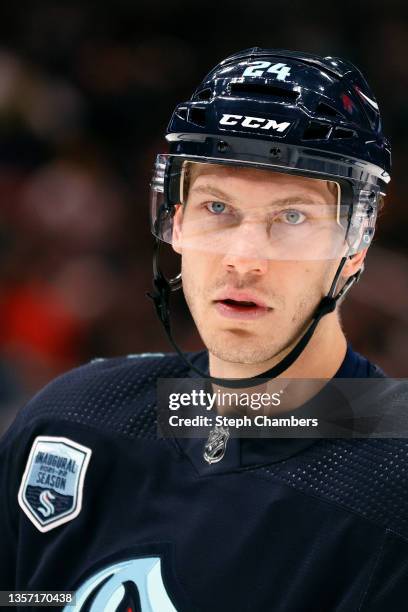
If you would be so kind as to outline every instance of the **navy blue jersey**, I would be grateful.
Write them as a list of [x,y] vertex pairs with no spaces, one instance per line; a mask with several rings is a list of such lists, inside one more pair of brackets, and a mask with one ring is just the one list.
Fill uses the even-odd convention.
[[[65,374],[46,387],[22,410],[0,443],[0,590],[63,590],[76,592],[76,611],[164,612],[402,612],[408,609],[408,443],[403,439],[318,439],[231,439],[224,460],[210,466],[203,459],[203,439],[158,439],[156,431],[156,378],[193,375],[176,354],[147,354],[97,361]],[[338,377],[380,377],[382,372],[349,348]],[[208,367],[207,352],[189,354],[197,365]]]

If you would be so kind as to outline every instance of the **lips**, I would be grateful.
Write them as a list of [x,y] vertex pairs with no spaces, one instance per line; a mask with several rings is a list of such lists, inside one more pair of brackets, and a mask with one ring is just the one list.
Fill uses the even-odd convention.
[[262,308],[268,308],[267,304],[255,294],[250,292],[241,292],[230,290],[222,293],[213,301],[218,302],[222,302],[234,306],[249,307],[254,306]]
[[254,294],[249,292],[239,292],[231,290],[220,294],[214,302],[218,313],[224,317],[238,319],[252,319],[264,316],[269,313],[272,309],[266,305],[264,301]]
[[240,301],[229,299],[225,299],[227,300],[222,300],[223,303],[233,306],[250,307],[258,307],[258,304],[255,303],[251,301]]

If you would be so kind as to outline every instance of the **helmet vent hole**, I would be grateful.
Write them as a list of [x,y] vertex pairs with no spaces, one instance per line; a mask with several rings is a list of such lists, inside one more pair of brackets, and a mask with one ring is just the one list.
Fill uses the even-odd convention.
[[320,115],[323,115],[329,117],[341,117],[342,115],[336,110],[329,105],[323,102],[319,102],[319,103],[316,108],[316,113]]
[[303,140],[316,140],[327,139],[330,133],[331,129],[332,129],[330,125],[312,121],[305,130],[303,136]]
[[184,120],[187,120],[187,107],[181,107],[176,109],[175,114],[180,118]]
[[267,84],[259,83],[230,83],[230,95],[239,94],[254,96],[260,95],[263,96],[267,95],[285,100],[295,102],[299,96],[299,92]]
[[206,124],[206,108],[192,107],[190,108],[189,117],[189,121],[203,128]]
[[199,100],[207,100],[211,99],[212,95],[212,91],[209,87],[198,92],[194,97],[194,99]]
[[332,137],[336,139],[347,139],[352,138],[356,136],[356,132],[354,130],[345,128],[337,127],[334,130],[333,135]]
[[279,159],[281,158],[281,151],[279,148],[273,147],[275,148],[271,148],[269,153],[272,158]]
[[225,153],[229,148],[229,144],[224,141],[219,141],[217,145],[217,150],[221,153]]

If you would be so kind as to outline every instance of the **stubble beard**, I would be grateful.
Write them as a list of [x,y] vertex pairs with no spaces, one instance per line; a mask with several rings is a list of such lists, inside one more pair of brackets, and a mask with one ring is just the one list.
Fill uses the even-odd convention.
[[[200,334],[209,352],[219,359],[230,363],[254,365],[270,361],[278,361],[286,355],[301,337],[309,324],[314,309],[308,300],[302,300],[298,305],[295,313],[289,321],[284,316],[285,320],[278,323],[271,322],[267,328],[266,323],[257,328],[256,333],[252,333],[250,329],[244,331],[237,328],[225,331],[218,330],[214,333],[204,331]],[[273,329],[274,325],[276,329],[275,334]]]
[[269,315],[270,320],[267,327],[266,322],[262,323],[263,319],[254,322],[253,332],[251,326],[239,327],[239,320],[223,329],[219,327],[215,328],[209,325],[208,313],[199,313],[196,304],[210,302],[205,300],[191,287],[187,290],[183,287],[185,298],[201,338],[208,351],[219,359],[230,363],[254,365],[269,361],[277,361],[284,357],[296,343],[309,325],[320,298],[317,294],[304,296],[299,299],[292,313],[288,316],[284,298],[280,297],[275,300],[279,305],[279,309]]

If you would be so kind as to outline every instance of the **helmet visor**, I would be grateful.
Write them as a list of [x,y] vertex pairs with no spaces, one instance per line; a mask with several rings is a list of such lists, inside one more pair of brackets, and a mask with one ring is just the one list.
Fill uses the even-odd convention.
[[[350,238],[347,234],[350,223],[350,203],[344,203],[341,184],[335,181],[289,174],[264,168],[199,162],[187,160],[169,167],[166,159],[162,159],[163,165],[163,180],[154,180],[152,185],[151,218],[153,235],[170,244],[180,253],[186,249],[222,255],[271,260],[314,260],[337,259],[350,253]],[[353,240],[360,242],[361,236],[354,236]],[[361,235],[362,225],[357,233]]]

